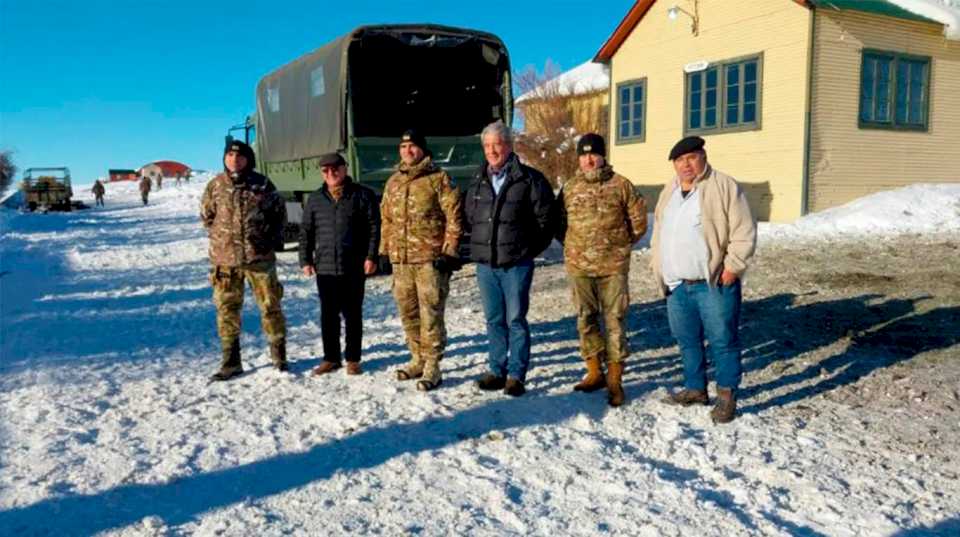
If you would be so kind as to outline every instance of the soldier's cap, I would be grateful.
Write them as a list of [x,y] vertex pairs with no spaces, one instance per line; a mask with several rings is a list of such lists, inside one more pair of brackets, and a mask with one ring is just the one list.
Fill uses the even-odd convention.
[[346,165],[346,161],[338,152],[333,152],[322,155],[319,159],[319,165],[321,168],[326,167],[334,167],[342,165]]
[[605,141],[601,135],[594,133],[588,133],[583,135],[578,142],[577,151],[578,156],[591,153],[604,157],[606,156]]
[[425,137],[420,132],[415,129],[407,129],[401,136],[400,143],[410,142],[417,146],[426,153],[428,152],[428,148]]
[[226,145],[224,151],[224,156],[230,152],[235,152],[247,159],[247,169],[252,169],[256,167],[255,155],[253,149],[246,143],[234,140],[227,144]]
[[690,136],[682,139],[674,145],[669,154],[668,160],[672,161],[688,153],[703,150],[705,143],[704,139],[698,136]]

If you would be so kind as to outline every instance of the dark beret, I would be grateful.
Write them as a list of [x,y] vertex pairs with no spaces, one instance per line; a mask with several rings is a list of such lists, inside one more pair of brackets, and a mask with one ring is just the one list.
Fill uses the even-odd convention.
[[697,151],[702,150],[705,144],[705,140],[698,136],[690,136],[682,139],[674,145],[669,154],[668,160],[672,161],[685,154]]
[[335,152],[322,155],[319,159],[319,167],[330,166],[336,166],[345,165],[346,163],[342,156],[338,153]]

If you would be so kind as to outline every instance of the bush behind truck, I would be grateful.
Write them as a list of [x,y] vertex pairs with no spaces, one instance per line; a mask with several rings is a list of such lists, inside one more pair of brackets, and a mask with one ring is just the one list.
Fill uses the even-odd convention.
[[324,184],[317,161],[322,154],[337,151],[345,156],[351,177],[381,193],[398,160],[399,137],[406,129],[416,128],[425,134],[436,163],[446,169],[456,183],[465,188],[483,157],[480,134],[486,125],[497,120],[512,124],[513,106],[509,57],[503,41],[489,33],[434,24],[363,26],[271,72],[260,80],[256,89],[256,113],[244,123],[231,128],[226,139],[242,138],[255,149],[259,171],[270,178],[286,200],[289,224],[286,238],[294,239],[307,195]]

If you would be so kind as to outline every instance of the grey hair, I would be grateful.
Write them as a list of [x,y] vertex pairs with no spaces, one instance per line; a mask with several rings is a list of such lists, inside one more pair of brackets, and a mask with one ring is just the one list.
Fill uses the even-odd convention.
[[481,143],[489,135],[496,135],[505,143],[511,147],[513,146],[513,139],[512,130],[508,127],[505,124],[502,120],[498,120],[495,122],[491,123],[484,128],[481,134]]

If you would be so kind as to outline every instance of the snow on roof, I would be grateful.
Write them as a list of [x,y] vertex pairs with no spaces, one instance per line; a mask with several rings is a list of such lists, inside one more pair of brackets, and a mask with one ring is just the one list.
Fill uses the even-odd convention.
[[564,72],[540,86],[522,95],[515,101],[519,103],[537,96],[545,90],[551,90],[555,88],[562,95],[579,95],[607,89],[610,83],[609,65],[587,61],[568,71]]
[[887,0],[903,9],[926,18],[937,21],[944,25],[944,33],[947,39],[960,40],[960,0]]

